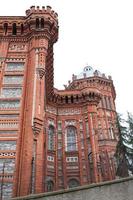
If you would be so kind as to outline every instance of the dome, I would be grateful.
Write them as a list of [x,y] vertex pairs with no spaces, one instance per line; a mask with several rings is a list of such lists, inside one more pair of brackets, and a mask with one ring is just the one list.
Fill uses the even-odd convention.
[[93,77],[94,75],[94,69],[90,66],[86,66],[86,68],[85,66],[83,70],[78,76],[77,74],[77,79],[80,79],[89,77]]

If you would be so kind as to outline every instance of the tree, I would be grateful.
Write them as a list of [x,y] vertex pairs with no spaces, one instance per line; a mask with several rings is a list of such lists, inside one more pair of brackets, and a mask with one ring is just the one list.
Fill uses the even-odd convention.
[[122,119],[121,115],[118,114],[117,117],[117,126],[119,139],[118,140],[118,144],[117,142],[115,157],[116,157],[117,165],[116,175],[122,177],[127,177],[129,175],[128,168],[129,168],[128,153],[129,150],[128,149],[127,143],[128,143],[127,137],[128,133],[127,128],[125,124],[125,120]]
[[129,146],[128,151],[128,155],[129,165],[129,169],[133,175],[133,115],[132,114],[128,112],[128,117],[127,121],[128,127],[128,148]]

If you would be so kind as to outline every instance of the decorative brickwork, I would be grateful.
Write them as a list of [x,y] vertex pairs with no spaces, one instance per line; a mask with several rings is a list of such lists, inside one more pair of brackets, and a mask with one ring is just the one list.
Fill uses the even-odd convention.
[[111,77],[107,77],[103,74],[87,65],[79,75],[73,75],[71,80],[64,90],[58,90],[54,88],[53,81],[53,45],[58,39],[58,15],[52,10],[50,6],[40,8],[32,6],[29,10],[26,11],[26,16],[18,17],[0,17],[0,163],[1,195],[4,199],[8,199],[12,196],[21,196],[33,193],[39,193],[69,188],[100,181],[111,180],[115,178],[115,167],[114,154],[118,136],[116,127],[115,92],[114,86]]

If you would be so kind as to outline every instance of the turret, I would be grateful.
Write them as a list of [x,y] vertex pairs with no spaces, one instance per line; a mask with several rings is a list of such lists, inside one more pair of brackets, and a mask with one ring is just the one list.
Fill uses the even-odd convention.
[[27,36],[27,39],[31,37],[36,32],[37,35],[39,32],[43,32],[43,33],[50,41],[52,38],[53,42],[56,42],[58,37],[58,15],[52,10],[50,6],[47,6],[45,9],[44,5],[40,10],[39,6],[35,7],[36,6],[31,6],[30,9],[26,10],[26,16],[24,17],[11,17],[6,16],[0,17],[0,38],[6,37],[7,38],[12,37],[14,38],[16,36],[23,37]]

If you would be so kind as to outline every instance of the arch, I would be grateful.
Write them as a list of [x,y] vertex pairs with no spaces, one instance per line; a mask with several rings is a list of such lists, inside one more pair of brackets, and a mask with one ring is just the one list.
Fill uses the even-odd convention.
[[47,183],[47,192],[50,192],[54,190],[54,184],[52,180],[49,180]]
[[71,96],[71,103],[73,103],[73,96]]
[[76,96],[76,100],[78,103],[79,99],[79,96],[77,94]]
[[65,96],[65,101],[67,105],[68,103],[68,96]]
[[77,138],[77,131],[75,127],[73,126],[68,126],[66,132],[66,151],[70,151],[68,152],[72,151],[76,151],[77,149],[77,144],[76,146]]
[[44,20],[45,19],[41,18],[41,27],[43,30],[44,26]]
[[4,33],[6,36],[8,28],[8,23],[4,23]]
[[55,136],[54,135],[55,129],[54,131],[54,126],[50,125],[48,129],[48,150],[54,150],[55,137],[54,139]]
[[12,28],[12,35],[16,35],[17,33],[17,28],[16,23],[13,23]]
[[78,187],[80,185],[78,180],[74,179],[70,179],[68,182],[68,186],[69,188]]
[[39,27],[39,18],[36,18],[36,29],[40,28]]
[[21,26],[21,36],[24,32],[24,27],[22,23]]

